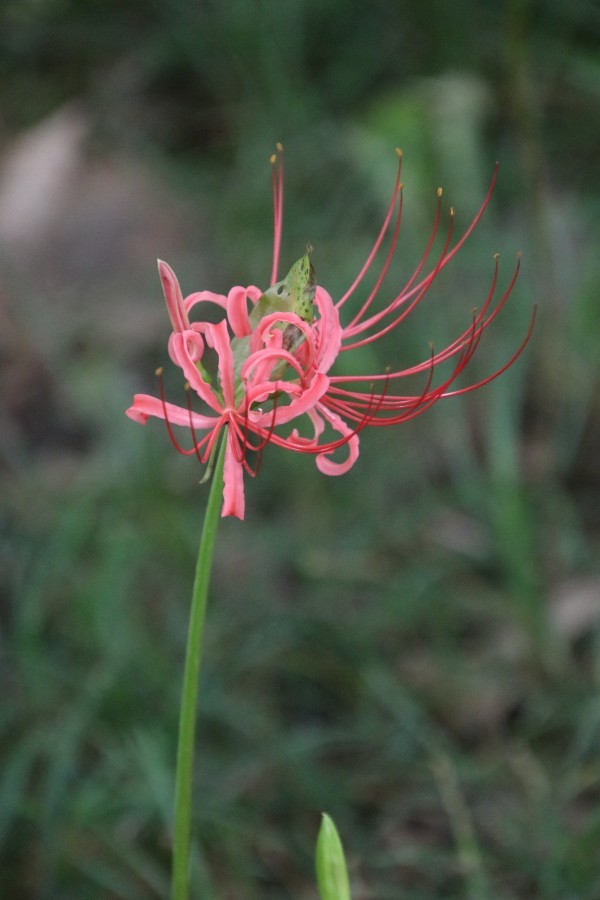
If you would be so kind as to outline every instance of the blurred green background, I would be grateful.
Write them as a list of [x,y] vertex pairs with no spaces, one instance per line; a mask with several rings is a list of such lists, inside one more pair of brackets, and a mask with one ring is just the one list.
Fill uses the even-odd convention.
[[283,269],[312,241],[319,281],[338,297],[356,274],[383,218],[395,171],[394,146],[405,150],[405,221],[395,274],[400,284],[415,267],[427,240],[440,183],[463,228],[484,195],[496,158],[502,163],[493,203],[476,233],[403,330],[379,347],[377,367],[414,361],[456,336],[486,295],[497,250],[505,286],[521,249],[524,267],[509,305],[483,340],[470,375],[482,378],[510,356],[525,332],[533,304],[540,306],[535,334],[525,354],[508,374],[479,393],[444,402],[412,424],[362,433],[360,460],[343,479],[325,479],[310,460],[268,448],[258,479],[246,481],[247,518],[221,526],[208,618],[200,710],[193,876],[195,898],[314,898],[313,853],[321,810],[331,813],[345,842],[355,900],[600,897],[600,530],[599,255],[600,9],[593,0],[345,2],[341,0],[185,2],[181,0],[5,0],[0,11],[0,318],[2,535],[0,549],[0,893],[11,900],[165,897],[168,893],[169,838],[177,716],[190,588],[206,493],[195,463],[176,455],[158,422],[141,429],[123,416],[134,391],[153,390],[155,366],[165,363],[168,325],[155,268],[157,255],[173,264],[186,292],[267,281],[271,267],[270,155],[277,140],[285,144],[287,174]]

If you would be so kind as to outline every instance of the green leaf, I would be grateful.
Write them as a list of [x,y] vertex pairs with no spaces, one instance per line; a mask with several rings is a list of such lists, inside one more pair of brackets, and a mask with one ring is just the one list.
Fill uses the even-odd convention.
[[316,865],[317,881],[321,900],[351,900],[349,883],[344,853],[341,841],[333,821],[327,814],[323,813],[322,822],[317,841],[316,852]]

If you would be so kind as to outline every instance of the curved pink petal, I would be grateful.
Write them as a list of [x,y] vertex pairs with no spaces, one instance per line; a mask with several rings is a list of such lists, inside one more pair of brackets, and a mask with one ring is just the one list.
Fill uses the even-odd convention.
[[[150,416],[162,419],[168,418],[170,424],[190,427],[190,410],[167,402],[163,404],[161,400],[150,395],[142,394],[136,394],[132,405],[126,411],[126,415],[133,420],[141,424],[145,424]],[[214,428],[220,417],[211,417],[192,412],[191,419],[191,424],[194,429],[203,430]]]
[[300,445],[313,448],[317,446],[319,438],[324,431],[325,425],[323,418],[316,412],[313,415],[309,414],[309,418],[313,426],[314,434],[312,438],[306,438],[300,435],[297,429],[293,429],[289,437],[290,441]]
[[162,260],[158,260],[158,268],[169,315],[174,331],[179,332],[189,329],[190,325],[179,284],[174,272],[168,264]]
[[188,313],[195,305],[201,302],[210,302],[217,305],[225,310],[227,306],[227,298],[223,295],[208,291],[194,292],[187,296],[184,301],[185,307]]
[[315,353],[313,327],[293,312],[273,312],[263,317],[253,333],[250,344],[251,351],[259,350],[262,344],[266,347],[281,347],[283,343],[283,332],[285,324],[294,325],[304,336],[305,342],[309,344],[311,361]]
[[268,396],[276,391],[287,393],[291,398],[289,403],[279,405],[273,410],[262,413],[259,418],[253,421],[259,428],[269,428],[274,421],[275,425],[285,424],[302,415],[308,413],[316,407],[319,401],[327,392],[329,385],[329,378],[325,374],[317,372],[313,377],[309,386],[302,390],[299,385],[289,382],[281,381],[266,383],[254,386],[254,390],[248,389],[248,398],[250,402],[262,402],[265,398],[259,394],[259,391],[266,392]]
[[[191,335],[200,338],[198,332],[189,331],[182,334],[174,334],[170,343],[169,348],[176,363],[182,370],[191,387],[206,404],[218,413],[223,412],[223,403],[210,384],[205,382],[195,363],[195,358],[190,352]],[[204,330],[216,327],[206,324]]]
[[242,366],[241,371],[242,379],[257,385],[270,380],[270,374],[274,367],[283,363],[295,371],[299,379],[304,379],[304,373],[301,366],[291,353],[278,347],[257,350],[250,354]]
[[315,303],[319,312],[319,318],[313,327],[318,335],[316,356],[317,366],[322,372],[328,372],[340,352],[343,335],[343,330],[340,324],[338,310],[335,306],[330,295],[322,288],[317,286],[315,294]]
[[308,339],[310,337],[311,327],[310,325],[293,312],[276,311],[268,314],[263,317],[256,328],[254,333],[261,339],[266,341],[265,334],[274,324],[285,323],[293,324],[300,328]]
[[[248,414],[251,420],[258,423],[262,422],[263,411],[259,409],[252,409],[253,405],[263,403],[272,399],[275,394],[279,395],[284,394],[290,397],[295,397],[299,395],[303,392],[303,388],[296,382],[278,381],[279,380],[267,381],[269,380],[255,383],[250,383],[246,386],[244,406],[248,408]],[[263,414],[272,422],[273,412]],[[277,405],[283,405],[280,397],[278,397]],[[238,406],[238,415],[242,409]]]
[[171,359],[178,367],[182,368],[183,364],[182,360],[189,359],[194,364],[200,361],[203,355],[205,346],[203,337],[198,330],[192,327],[184,332],[173,332],[170,336],[168,342],[168,351]]
[[248,306],[248,289],[240,286],[235,286],[229,292],[227,298],[227,317],[231,328],[236,338],[242,338],[251,334],[252,330],[249,319]]
[[324,474],[334,476],[345,474],[355,463],[359,455],[359,439],[357,434],[336,414],[319,404],[318,412],[330,425],[334,430],[341,434],[343,438],[348,438],[346,445],[348,449],[348,457],[340,462],[329,459],[331,451],[327,451],[317,456],[316,461],[317,468]]
[[243,478],[243,466],[241,460],[241,448],[236,444],[237,438],[232,428],[228,428],[228,432],[226,436],[227,446],[225,452],[224,471],[223,503],[221,517],[230,516],[235,516],[243,520],[245,511],[245,502]]
[[[311,439],[300,436],[297,429],[293,430],[288,438],[283,438],[278,435],[272,435],[272,441],[279,446],[297,452],[311,453],[316,455],[316,464],[320,471],[327,475],[335,476],[344,474],[353,466],[359,456],[359,439],[357,433],[351,429],[347,425],[339,416],[327,409],[320,403],[307,413],[314,427],[314,435]],[[339,440],[323,444],[323,450],[319,449],[319,439],[324,432],[325,424],[326,419],[331,427],[342,436]],[[348,446],[348,459],[339,462],[329,459],[330,455],[341,446]]]
[[223,393],[224,407],[233,409],[235,405],[234,358],[226,320],[222,320],[219,324],[205,323],[200,323],[208,344],[216,351],[218,358],[218,369],[220,385]]
[[326,394],[329,386],[329,380],[328,376],[320,372],[316,372],[308,388],[290,402],[289,406],[282,408],[281,413],[279,410],[276,419],[276,424],[284,424],[299,416],[310,412],[317,405],[319,400]]
[[263,291],[258,287],[254,285],[251,285],[246,288],[248,299],[252,302],[253,307],[262,295]]

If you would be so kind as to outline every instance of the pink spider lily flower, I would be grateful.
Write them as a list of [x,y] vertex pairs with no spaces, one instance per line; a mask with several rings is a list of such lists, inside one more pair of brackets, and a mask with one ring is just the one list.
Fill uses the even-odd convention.
[[[272,159],[274,212],[274,233],[271,287],[264,292],[257,287],[233,287],[226,296],[203,290],[183,298],[177,278],[167,263],[159,261],[159,272],[173,330],[168,343],[169,355],[186,380],[187,402],[185,408],[166,401],[159,374],[159,397],[137,393],[126,415],[144,425],[150,416],[165,420],[171,440],[180,453],[196,456],[203,464],[211,462],[222,431],[226,440],[222,516],[244,517],[244,473],[255,475],[248,458],[250,452],[260,454],[269,442],[295,452],[313,454],[320,471],[328,475],[342,475],[354,465],[359,453],[359,433],[367,426],[393,425],[415,418],[441,399],[474,391],[496,378],[517,359],[530,338],[534,317],[520,346],[502,367],[482,379],[461,388],[453,385],[472,359],[481,337],[508,300],[518,274],[519,260],[506,290],[496,298],[498,275],[497,255],[488,294],[466,328],[449,344],[411,367],[371,374],[337,375],[329,373],[339,354],[370,344],[399,326],[419,303],[474,230],[489,203],[494,188],[497,166],[481,207],[464,233],[452,244],[454,215],[451,209],[448,231],[435,261],[429,262],[441,217],[441,188],[432,231],[420,262],[406,284],[381,306],[374,306],[396,250],[402,215],[401,151],[391,200],[376,242],[350,288],[337,302],[316,282],[309,252],[294,265],[284,280],[277,282],[283,219],[283,167],[281,145]],[[340,325],[340,313],[372,267],[391,227],[391,240],[374,285],[360,307],[345,325]],[[224,312],[220,322],[191,321],[190,314],[206,303],[216,304]],[[415,393],[396,394],[396,385],[409,376],[421,376],[421,386]],[[183,426],[191,435],[191,447],[183,448],[177,439],[172,426]],[[435,369],[443,363],[451,363],[443,379],[434,384]],[[190,400],[192,392],[203,402],[203,412],[195,411]],[[307,422],[312,433],[301,436],[297,422]],[[209,375],[211,354],[215,373]],[[342,460],[335,451],[345,447]]]

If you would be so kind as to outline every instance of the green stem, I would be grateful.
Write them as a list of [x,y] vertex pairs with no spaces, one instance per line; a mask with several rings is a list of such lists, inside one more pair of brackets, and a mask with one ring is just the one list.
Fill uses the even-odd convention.
[[171,900],[187,900],[189,893],[189,866],[192,802],[194,751],[202,643],[208,588],[211,571],[214,545],[219,516],[223,483],[223,469],[227,434],[225,434],[219,452],[213,475],[204,521],[195,573],[189,622],[180,712],[174,808],[174,837]]

